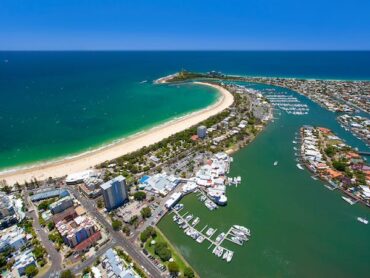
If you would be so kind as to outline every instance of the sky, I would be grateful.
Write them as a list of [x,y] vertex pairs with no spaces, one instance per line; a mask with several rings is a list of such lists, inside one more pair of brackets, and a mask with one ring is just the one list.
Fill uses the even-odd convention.
[[66,0],[0,0],[0,50],[370,50],[370,0],[358,0],[347,1],[338,0],[253,0],[185,0]]

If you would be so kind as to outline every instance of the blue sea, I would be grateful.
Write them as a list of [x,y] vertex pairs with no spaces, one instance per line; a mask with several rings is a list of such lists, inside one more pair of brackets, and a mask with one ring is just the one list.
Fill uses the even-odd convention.
[[187,85],[181,86],[153,85],[152,80],[183,69],[191,71],[208,71],[215,70],[230,74],[238,74],[250,76],[269,76],[332,79],[370,80],[370,52],[253,52],[225,51],[111,52],[0,52],[0,140],[0,169],[8,168],[72,155],[95,148],[121,138],[210,105],[216,101],[218,96],[213,89]]

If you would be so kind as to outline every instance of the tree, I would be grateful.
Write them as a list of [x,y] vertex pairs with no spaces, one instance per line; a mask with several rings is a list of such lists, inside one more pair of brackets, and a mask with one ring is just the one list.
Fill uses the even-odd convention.
[[177,263],[175,262],[169,262],[168,265],[168,269],[171,274],[177,274],[179,271],[179,267]]
[[72,278],[76,277],[72,274],[71,270],[67,269],[69,270],[66,270],[62,272],[61,273],[60,278]]
[[91,272],[91,268],[89,267],[85,268],[83,271],[83,275],[87,274]]
[[336,149],[332,146],[328,146],[325,150],[326,156],[327,154],[330,158],[331,157],[336,153]]
[[130,232],[130,228],[126,225],[122,228],[122,232],[127,236],[129,236],[131,231]]
[[146,242],[150,237],[155,238],[157,234],[156,233],[155,229],[151,226],[149,226],[141,233],[140,238],[142,242]]
[[34,248],[33,253],[35,256],[35,257],[37,260],[43,258],[46,252],[46,250],[42,247],[39,245],[38,245]]
[[45,200],[41,202],[38,206],[38,210],[47,210],[49,206],[54,200],[55,199],[50,199],[52,200]]
[[143,243],[147,241],[149,237],[148,232],[147,234],[144,230],[140,235],[140,239]]
[[137,215],[133,215],[130,220],[129,222],[131,225],[135,225],[138,221],[138,216]]
[[48,222],[47,226],[49,231],[53,230],[55,226],[54,222],[50,221],[51,222]]
[[1,191],[5,192],[6,194],[10,194],[11,192],[11,187],[6,184],[1,188]]
[[148,218],[152,215],[150,207],[146,207],[144,208],[140,211],[140,212],[142,216],[144,219],[147,218]]
[[113,220],[112,222],[112,226],[115,231],[117,231],[121,229],[123,224],[120,220]]
[[188,267],[185,267],[184,272],[184,277],[188,278],[192,278],[195,277],[194,270],[193,272],[192,268]]
[[33,277],[37,275],[38,271],[38,270],[35,265],[31,265],[29,266],[25,269],[25,273],[27,277]]
[[99,209],[103,208],[103,204],[104,206],[103,201],[102,198],[101,200],[100,198],[97,202],[97,206]]
[[155,244],[154,250],[155,254],[157,254],[163,262],[164,261],[168,261],[171,257],[171,253],[169,249],[168,248],[167,244],[163,242],[159,242]]
[[342,161],[333,161],[333,166],[336,170],[344,172],[342,171],[345,171],[346,165],[346,163]]
[[6,265],[7,263],[6,257],[2,255],[0,255],[0,267],[2,267]]
[[138,201],[141,201],[146,199],[146,193],[143,191],[137,191],[139,192],[135,192],[134,195],[134,199]]

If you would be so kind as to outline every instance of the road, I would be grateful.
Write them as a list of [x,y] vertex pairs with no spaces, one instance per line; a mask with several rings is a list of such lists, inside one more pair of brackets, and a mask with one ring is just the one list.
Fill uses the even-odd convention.
[[51,274],[58,273],[62,270],[62,259],[60,254],[55,248],[52,242],[48,239],[48,235],[45,231],[40,225],[38,216],[37,211],[32,202],[29,198],[28,191],[24,189],[24,198],[26,203],[29,210],[26,214],[29,217],[33,219],[32,225],[36,233],[41,241],[49,256],[49,260],[51,261],[51,266],[47,272],[42,277],[51,277]]
[[159,205],[153,210],[152,209],[152,214],[150,218],[146,219],[143,224],[138,227],[135,231],[131,237],[135,238],[137,236],[149,226],[155,226],[160,220],[167,212],[167,209],[165,209],[165,203],[171,198],[172,194],[176,193],[177,192],[182,192],[182,186],[180,183],[177,187],[166,196],[160,199]]
[[132,242],[123,236],[122,231],[114,231],[110,223],[106,220],[105,216],[100,213],[94,205],[95,202],[93,202],[80,194],[81,193],[71,187],[69,189],[77,199],[91,215],[95,217],[100,224],[103,225],[106,230],[111,235],[112,241],[124,249],[132,259],[138,263],[151,277],[161,277],[161,273],[159,269],[143,254],[139,251],[137,246]]
[[117,244],[114,239],[107,243],[96,252],[95,252],[94,256],[89,257],[89,258],[82,262],[78,264],[78,266],[71,268],[71,270],[75,275],[82,272],[88,267],[92,265],[96,260],[98,258],[104,254],[107,250],[116,246]]

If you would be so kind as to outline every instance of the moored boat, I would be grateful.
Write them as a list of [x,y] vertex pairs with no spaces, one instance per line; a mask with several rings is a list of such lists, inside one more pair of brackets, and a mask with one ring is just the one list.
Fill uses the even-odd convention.
[[304,169],[299,163],[295,165],[301,170],[305,170]]
[[353,205],[357,202],[352,199],[348,197],[342,196],[342,199],[351,205]]
[[364,218],[360,217],[357,217],[357,220],[362,223],[366,225],[368,224],[368,220]]
[[243,226],[237,225],[233,225],[233,229],[234,228],[244,233],[249,236],[250,236],[251,233],[249,229]]
[[230,251],[229,250],[228,255],[226,259],[227,262],[230,262],[232,259],[234,252],[232,251]]

